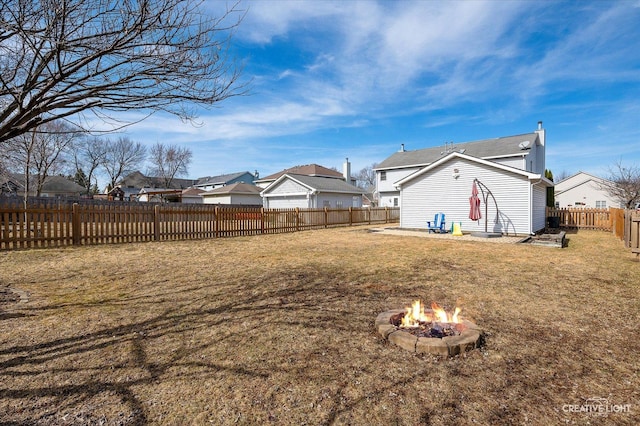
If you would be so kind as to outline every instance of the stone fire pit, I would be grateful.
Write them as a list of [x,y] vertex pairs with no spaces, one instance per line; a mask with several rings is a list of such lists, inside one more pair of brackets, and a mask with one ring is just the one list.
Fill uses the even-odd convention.
[[525,243],[542,246],[551,247],[562,248],[566,247],[566,231],[558,231],[554,232],[550,231],[545,233],[544,233],[530,237],[523,241]]
[[406,350],[417,353],[423,353],[449,357],[477,348],[480,344],[482,332],[475,323],[463,319],[457,326],[461,329],[461,334],[439,338],[431,337],[418,337],[407,330],[393,324],[393,319],[405,313],[405,309],[397,309],[381,313],[376,318],[375,325],[381,336],[390,342]]

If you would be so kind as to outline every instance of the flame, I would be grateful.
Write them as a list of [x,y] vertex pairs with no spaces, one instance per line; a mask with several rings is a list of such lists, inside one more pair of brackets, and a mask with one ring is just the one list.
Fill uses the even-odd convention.
[[421,322],[459,323],[460,319],[459,315],[462,310],[457,306],[453,314],[448,313],[435,302],[430,303],[432,312],[425,313],[424,308],[420,301],[421,300],[415,300],[411,307],[407,307],[404,317],[402,319],[401,327],[418,327]]

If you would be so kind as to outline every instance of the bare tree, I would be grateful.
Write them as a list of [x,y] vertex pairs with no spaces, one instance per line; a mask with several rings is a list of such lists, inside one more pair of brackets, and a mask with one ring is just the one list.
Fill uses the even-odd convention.
[[119,179],[125,175],[137,169],[140,169],[145,160],[146,154],[146,147],[139,142],[134,142],[126,137],[120,137],[115,142],[105,141],[107,147],[102,165],[109,179],[109,188],[115,187]]
[[186,175],[188,171],[188,167],[192,158],[192,153],[187,147],[179,147],[175,145],[170,145],[166,146],[158,141],[150,150],[150,160],[151,168],[150,172],[163,180],[165,188],[170,188],[173,180],[176,176]]
[[[246,87],[239,81],[240,70],[227,54],[231,37],[244,15],[236,3],[219,17],[206,17],[201,1],[167,0],[51,0],[45,1],[3,0],[0,4],[0,143],[26,133],[44,123],[63,118],[72,119],[89,131],[84,113],[91,112],[103,119],[117,119],[107,115],[131,110],[166,111],[188,121],[195,117],[195,111],[188,106],[195,104],[211,106],[231,96],[242,94]],[[132,122],[117,121],[122,127]]]
[[363,189],[370,190],[375,187],[376,181],[376,173],[374,169],[378,164],[374,163],[373,164],[362,169],[355,175],[356,179],[357,186]]
[[93,188],[97,187],[97,174],[99,169],[104,166],[109,148],[105,140],[98,137],[84,138],[76,143],[73,150],[74,168],[72,171],[73,175],[82,177],[82,179],[77,179],[77,183],[86,188],[87,193],[91,193]]
[[602,184],[612,197],[619,199],[628,209],[635,207],[636,203],[640,202],[640,166],[634,164],[626,167],[620,160],[613,165],[609,167],[609,174],[608,178],[609,182]]
[[14,168],[23,175],[23,182],[25,201],[33,187],[36,196],[40,196],[45,182],[49,176],[60,174],[64,170],[67,160],[67,150],[80,134],[77,130],[62,122],[49,122],[13,139],[7,143],[7,151]]
[[0,195],[7,193],[8,194],[15,194],[15,189],[11,183],[11,175],[9,149],[0,150]]

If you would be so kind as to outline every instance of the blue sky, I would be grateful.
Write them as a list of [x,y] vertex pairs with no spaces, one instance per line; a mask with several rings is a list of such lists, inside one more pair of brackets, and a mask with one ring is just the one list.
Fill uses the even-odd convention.
[[[194,155],[188,178],[256,170],[263,176],[297,165],[315,163],[340,169],[346,156],[351,160],[352,173],[388,157],[403,144],[410,150],[439,145],[533,132],[540,119],[547,130],[547,165],[556,175],[586,171],[603,177],[616,161],[640,166],[640,1],[463,1],[244,1],[239,5],[248,11],[233,40],[232,51],[244,65],[244,77],[252,80],[250,95],[228,99],[212,109],[200,111],[198,127],[158,114],[126,130],[131,139],[151,145],[158,141],[188,146]],[[205,5],[214,15],[227,3],[209,0]]]

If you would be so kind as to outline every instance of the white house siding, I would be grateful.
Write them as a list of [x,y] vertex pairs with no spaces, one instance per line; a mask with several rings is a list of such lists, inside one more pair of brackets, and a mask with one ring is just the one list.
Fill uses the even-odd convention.
[[325,205],[325,201],[329,204],[328,207],[333,208],[337,208],[340,200],[341,203],[341,208],[358,207],[362,207],[361,196],[359,196],[354,200],[353,194],[322,193],[322,192],[315,197],[316,203],[312,208],[323,208]]
[[606,207],[621,207],[623,206],[619,201],[610,195],[603,185],[605,181],[603,179],[580,172],[560,182],[555,185],[555,201],[559,207],[564,207],[573,206],[594,208],[602,205],[602,202],[606,203]]
[[284,179],[274,187],[270,189],[268,193],[269,195],[284,194],[292,194],[305,193],[309,192],[309,188],[305,187],[291,179]]
[[229,195],[221,195],[217,196],[207,196],[203,197],[203,203],[206,204],[231,204],[231,196]]
[[379,206],[384,207],[394,207],[394,198],[398,198],[398,204],[400,199],[399,194],[399,190],[393,185],[398,181],[419,170],[419,168],[415,168],[404,168],[400,169],[386,170],[386,180],[381,180],[381,173],[379,170],[376,174],[378,196],[379,198]]
[[496,163],[511,167],[517,168],[525,171],[527,166],[525,158],[521,156],[516,157],[512,157],[493,159],[489,160]]
[[303,208],[309,208],[309,200],[306,195],[301,196],[288,196],[268,197],[264,199],[264,203],[265,207],[272,209],[280,209]]
[[[394,192],[383,192],[385,193],[379,192],[378,196],[379,207],[400,207],[400,194],[398,190]],[[397,206],[396,204],[397,201]]]
[[532,212],[532,232],[534,233],[544,228],[546,224],[546,187],[543,185],[534,185],[532,192],[533,203]]
[[310,204],[310,189],[290,179],[284,179],[274,187],[270,188],[263,198],[263,205],[267,208],[309,208]]
[[185,204],[203,204],[203,198],[201,197],[182,197],[182,203]]
[[239,194],[232,194],[231,199],[231,204],[238,205],[262,205],[262,199],[259,195]]
[[[529,228],[530,196],[528,179],[524,176],[476,163],[465,159],[455,158],[405,183],[400,190],[403,202],[400,215],[400,226],[404,228],[426,228],[426,221],[433,220],[435,213],[445,212],[447,227],[453,222],[461,222],[461,227],[464,232],[485,231],[485,204],[480,190],[482,219],[476,222],[469,219],[469,199],[474,178],[478,179],[491,190],[496,199],[500,212],[498,224],[494,223],[496,216],[495,205],[492,198],[488,196],[488,206],[487,231],[492,232],[500,232],[506,234],[529,234]],[[454,178],[454,169],[458,169],[458,178]]]

